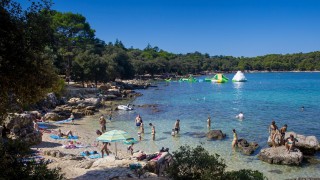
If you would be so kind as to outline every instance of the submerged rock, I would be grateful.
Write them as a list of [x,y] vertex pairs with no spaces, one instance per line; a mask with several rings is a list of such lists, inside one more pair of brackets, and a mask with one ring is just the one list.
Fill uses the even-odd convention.
[[238,142],[238,147],[243,154],[246,155],[250,155],[254,153],[254,152],[259,146],[258,144],[254,142],[248,143],[247,140],[243,139],[239,139]]
[[226,135],[224,133],[223,134],[221,130],[210,130],[206,135],[207,139],[210,140],[214,140],[218,139],[219,140],[224,139]]
[[206,137],[206,133],[204,132],[188,132],[184,134],[194,138],[202,138]]
[[271,164],[291,165],[301,165],[303,159],[303,155],[301,151],[300,150],[296,148],[292,151],[289,154],[288,152],[285,147],[286,146],[279,146],[281,147],[271,148],[266,148],[261,150],[258,156],[260,160],[264,161]]

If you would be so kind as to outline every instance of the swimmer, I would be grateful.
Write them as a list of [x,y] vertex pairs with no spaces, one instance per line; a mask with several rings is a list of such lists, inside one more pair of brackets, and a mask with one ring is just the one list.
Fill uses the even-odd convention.
[[244,114],[241,112],[235,117],[241,120],[244,119]]

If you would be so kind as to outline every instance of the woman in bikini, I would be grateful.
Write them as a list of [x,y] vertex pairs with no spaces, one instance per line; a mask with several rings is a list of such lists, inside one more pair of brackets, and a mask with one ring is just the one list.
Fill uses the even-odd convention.
[[289,153],[291,153],[289,152],[295,148],[295,142],[297,142],[299,141],[295,138],[294,138],[293,134],[290,134],[290,138],[289,136],[286,140],[286,144],[285,145],[288,152]]
[[233,135],[232,148],[236,148],[234,147],[236,146],[238,141],[238,137],[235,129],[233,129]]
[[275,140],[276,137],[279,133],[278,127],[276,126],[275,121],[272,121],[271,125],[269,127],[270,138],[271,138],[273,148],[274,147],[276,147]]

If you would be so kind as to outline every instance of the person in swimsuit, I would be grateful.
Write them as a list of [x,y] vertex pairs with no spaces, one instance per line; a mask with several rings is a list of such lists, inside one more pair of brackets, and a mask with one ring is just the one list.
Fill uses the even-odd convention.
[[142,121],[141,120],[140,127],[140,133],[144,133],[144,125]]
[[103,115],[101,115],[99,121],[101,128],[102,133],[106,132],[106,121]]
[[142,122],[142,119],[139,113],[138,115],[135,119],[136,126],[140,126]]
[[276,126],[275,121],[272,121],[271,125],[269,127],[269,132],[272,143],[272,146],[275,147],[276,147],[275,139],[276,137],[279,133],[278,127]]
[[180,130],[180,121],[178,118],[176,122],[174,125],[174,129],[176,132],[176,134],[178,134]]
[[74,115],[75,114],[71,113],[70,118],[72,122],[73,126],[74,125],[74,121],[75,117],[74,119]]
[[108,156],[109,154],[108,145],[112,145],[108,142],[103,142],[103,145],[101,150],[102,158],[104,157],[104,151]]
[[289,154],[290,152],[290,151],[294,149],[295,147],[295,142],[297,142],[299,141],[295,138],[294,138],[293,134],[290,134],[290,138],[289,136],[286,140],[286,142],[285,146]]
[[156,131],[155,130],[155,126],[151,123],[148,124],[152,127],[151,135],[152,133],[152,139],[155,140],[155,135]]
[[281,139],[281,145],[285,145],[285,139],[284,141],[286,130],[287,132],[287,124],[283,124],[285,125],[280,129]]
[[207,120],[207,127],[210,128],[211,126],[211,120],[210,115]]
[[133,154],[133,147],[134,143],[133,143],[128,147],[128,152],[129,150],[132,156]]
[[238,141],[238,137],[235,129],[233,129],[233,135],[232,148],[235,148],[236,144],[237,146]]
[[65,137],[63,136],[69,137],[69,136],[73,137],[73,134],[71,130],[70,130],[66,133],[62,133],[60,128],[58,131],[58,136],[61,137]]

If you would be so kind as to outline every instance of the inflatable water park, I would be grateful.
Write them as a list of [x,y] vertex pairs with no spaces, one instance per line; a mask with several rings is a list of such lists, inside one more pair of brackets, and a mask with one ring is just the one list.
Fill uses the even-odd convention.
[[228,82],[228,78],[222,74],[220,72],[218,75],[217,73],[214,77],[210,78],[205,78],[206,83],[207,82],[211,82],[222,83]]
[[[188,76],[190,77],[181,78],[177,80],[179,81],[172,81],[172,78],[168,78],[163,80],[166,82],[204,82],[202,81],[206,82],[223,83],[225,83],[229,81],[229,80],[224,74],[220,73],[219,73],[217,74],[216,74],[212,77],[207,77],[204,79],[199,79],[195,78],[191,75]],[[247,80],[243,73],[241,71],[237,71],[237,72],[232,79],[232,82],[246,82]]]
[[245,74],[240,71],[237,71],[237,72],[233,78],[232,81],[235,82],[246,82],[247,80],[245,76],[243,75]]

